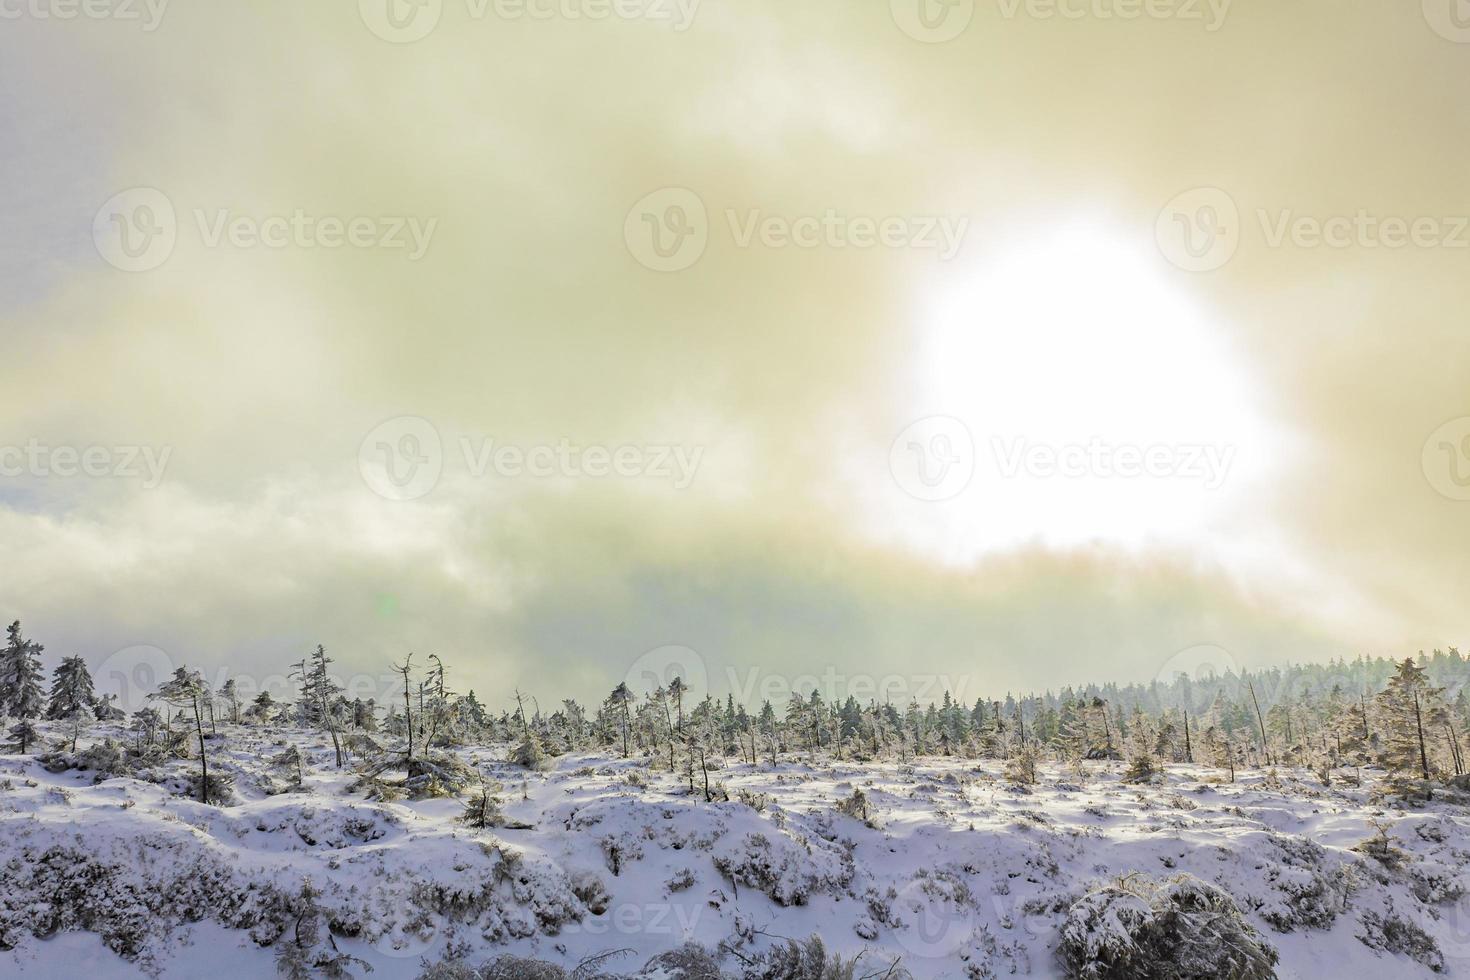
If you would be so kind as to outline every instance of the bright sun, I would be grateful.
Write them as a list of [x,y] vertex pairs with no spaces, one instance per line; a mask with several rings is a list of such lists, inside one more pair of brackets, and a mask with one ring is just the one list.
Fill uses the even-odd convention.
[[905,499],[896,506],[907,535],[953,559],[968,560],[981,552],[1030,540],[1062,546],[1098,541],[1133,546],[1167,536],[1177,544],[1215,535],[1233,500],[1261,476],[1270,435],[1257,403],[1255,387],[1232,351],[1227,332],[1136,243],[1091,225],[1058,230],[955,273],[922,308],[909,418],[946,414],[963,422],[973,438],[974,472],[969,484],[951,500],[914,506]]

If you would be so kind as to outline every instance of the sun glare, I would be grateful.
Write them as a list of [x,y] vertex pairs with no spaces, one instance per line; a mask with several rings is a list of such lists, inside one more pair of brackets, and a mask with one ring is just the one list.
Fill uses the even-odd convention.
[[1209,537],[1237,494],[1260,476],[1267,432],[1249,375],[1238,362],[1223,326],[1136,243],[1094,226],[1058,230],[958,271],[922,311],[909,417],[947,415],[963,423],[973,442],[973,477],[951,500],[927,508],[901,508],[919,520],[915,532],[953,558],[967,558],[982,550],[1029,540],[1064,546],[1100,540],[1134,546],[1167,535],[1177,541]]

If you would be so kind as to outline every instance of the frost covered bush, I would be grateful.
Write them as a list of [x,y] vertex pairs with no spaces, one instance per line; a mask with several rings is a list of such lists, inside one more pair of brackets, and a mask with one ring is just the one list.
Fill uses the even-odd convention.
[[1033,746],[1026,746],[1007,760],[1003,773],[1006,781],[1014,786],[1030,788],[1038,782],[1038,765],[1040,761],[1040,754]]
[[734,882],[761,891],[781,906],[805,905],[810,895],[833,887],[845,887],[852,877],[851,860],[832,851],[816,848],[820,841],[809,841],[810,851],[795,845],[782,834],[775,841],[761,833],[748,833],[735,842],[723,841],[724,849],[714,857],[715,868]]
[[1365,911],[1362,916],[1363,932],[1356,938],[1372,949],[1403,954],[1420,963],[1437,973],[1445,972],[1445,962],[1443,954],[1436,940],[1410,919],[1395,914],[1391,908],[1386,916],[1371,910]]
[[742,980],[857,980],[868,977],[882,977],[891,980],[909,980],[911,974],[895,964],[878,965],[878,959],[863,953],[848,960],[827,950],[820,937],[814,935],[803,942],[790,940],[760,955],[746,958],[740,976]]
[[553,763],[546,755],[541,741],[534,731],[528,731],[524,738],[517,744],[510,754],[510,759],[514,764],[533,771],[546,771],[553,768]]
[[879,829],[876,811],[861,788],[855,788],[851,796],[840,800],[835,807],[838,813],[856,819],[872,829]]
[[1152,782],[1156,778],[1158,771],[1152,756],[1145,753],[1136,755],[1130,759],[1128,768],[1122,778],[1122,782],[1139,784]]
[[94,783],[113,777],[132,776],[133,768],[123,748],[115,741],[109,739],[77,752],[72,753],[57,751],[42,756],[38,759],[48,772],[59,773],[71,770],[89,771],[94,773]]
[[678,949],[654,956],[644,967],[639,976],[657,977],[663,980],[723,980],[724,976],[712,955],[696,943],[688,943]]
[[1161,882],[1134,876],[1087,893],[1067,911],[1058,954],[1069,976],[1081,980],[1131,980],[1144,976],[1153,980],[1272,980],[1278,954],[1243,918],[1233,899],[1220,889],[1186,874]]
[[1268,891],[1250,902],[1258,913],[1277,932],[1288,933],[1298,928],[1329,929],[1339,914],[1347,907],[1353,884],[1350,873],[1340,865],[1334,866],[1326,849],[1313,841],[1303,838],[1271,835],[1270,851],[1278,860],[1268,865],[1264,875]]

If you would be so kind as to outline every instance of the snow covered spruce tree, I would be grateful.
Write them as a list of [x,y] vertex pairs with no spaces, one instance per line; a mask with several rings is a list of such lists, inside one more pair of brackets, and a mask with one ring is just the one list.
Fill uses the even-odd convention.
[[1384,740],[1383,756],[1385,765],[1396,775],[1413,774],[1426,781],[1431,778],[1433,756],[1430,746],[1435,731],[1444,729],[1448,710],[1444,697],[1444,689],[1430,684],[1424,668],[1407,657],[1397,668],[1384,691],[1378,694],[1379,718]]
[[79,656],[65,657],[54,671],[53,680],[45,715],[47,720],[59,720],[84,712],[95,716],[97,701],[93,688],[93,681],[84,659]]
[[44,646],[23,637],[19,620],[7,627],[7,645],[0,653],[0,716],[9,716],[24,719],[35,719],[41,716],[44,704],[41,688],[42,672],[39,658]]

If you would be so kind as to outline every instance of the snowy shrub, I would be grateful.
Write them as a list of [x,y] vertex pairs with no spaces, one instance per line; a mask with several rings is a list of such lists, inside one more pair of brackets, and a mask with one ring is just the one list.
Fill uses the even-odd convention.
[[482,973],[460,960],[448,960],[427,966],[419,975],[417,980],[480,980]]
[[546,754],[541,741],[535,732],[528,731],[526,735],[511,752],[510,759],[515,765],[534,771],[546,771],[553,768],[553,764]]
[[851,796],[841,800],[834,806],[838,813],[860,821],[873,830],[879,829],[876,811],[861,788],[855,788]]
[[1465,887],[1456,868],[1437,861],[1421,860],[1414,863],[1408,870],[1411,891],[1419,901],[1432,905],[1456,901],[1464,895]]
[[503,955],[482,967],[479,974],[481,980],[568,980],[568,975],[564,969],[556,965],[517,956]]
[[40,756],[39,760],[49,773],[59,773],[71,770],[90,771],[94,773],[94,781],[99,783],[108,778],[131,776],[133,771],[126,753],[117,742],[109,739],[75,753],[68,753],[59,751]]
[[1145,753],[1133,756],[1129,761],[1129,765],[1122,778],[1123,783],[1141,784],[1151,782],[1158,776],[1158,771],[1152,756]]
[[671,893],[687,890],[696,883],[696,879],[692,871],[687,868],[681,868],[665,885]]
[[611,898],[601,877],[592,871],[582,871],[570,875],[570,889],[593,916],[602,915],[611,903]]
[[1443,954],[1436,940],[1414,922],[1396,914],[1390,909],[1386,916],[1371,910],[1365,911],[1361,918],[1364,931],[1356,937],[1371,949],[1406,955],[1437,973],[1445,972],[1445,962]]
[[464,804],[464,808],[460,818],[463,823],[473,828],[482,829],[503,826],[505,821],[500,798],[491,792],[490,787],[482,784],[481,788],[470,795]]
[[1087,893],[1067,911],[1058,954],[1069,976],[1081,980],[1131,980],[1142,976],[1154,980],[1198,980],[1209,977],[1224,980],[1272,980],[1278,954],[1243,918],[1233,900],[1223,891],[1187,874],[1161,882],[1134,876]]
[[678,949],[657,955],[648,961],[639,975],[662,980],[723,980],[724,976],[715,960],[707,950],[695,943],[689,943]]
[[623,865],[629,861],[641,859],[644,855],[641,839],[630,832],[624,832],[605,835],[599,839],[599,844],[607,863],[609,869],[615,877],[620,875]]
[[1034,786],[1038,780],[1038,765],[1040,761],[1040,752],[1031,745],[1023,748],[1006,761],[1004,772],[1004,777],[1013,787],[1028,788]]
[[863,953],[849,960],[827,951],[820,937],[814,935],[803,942],[790,940],[766,952],[747,959],[742,965],[741,980],[858,980],[869,977],[882,977],[891,980],[909,980],[911,974],[895,964],[880,964],[876,958]]
[[[208,773],[207,788],[203,798],[209,803],[218,806],[229,806],[237,803],[234,792],[234,777],[212,768]],[[201,796],[201,776],[197,773],[189,773],[182,794],[193,800],[199,800]]]
[[809,851],[795,845],[783,835],[774,842],[764,834],[751,833],[734,842],[726,841],[722,852],[714,857],[715,867],[735,883],[760,890],[780,906],[805,905],[811,893],[833,887],[845,887],[852,874],[850,862],[844,868],[842,858],[830,851]]
[[1267,865],[1265,876],[1268,893],[1253,898],[1251,903],[1261,917],[1278,932],[1289,933],[1298,928],[1329,929],[1338,915],[1347,907],[1353,884],[1349,871],[1340,865],[1332,866],[1332,860],[1325,848],[1308,839],[1273,835],[1269,839],[1270,853],[1280,860]]

